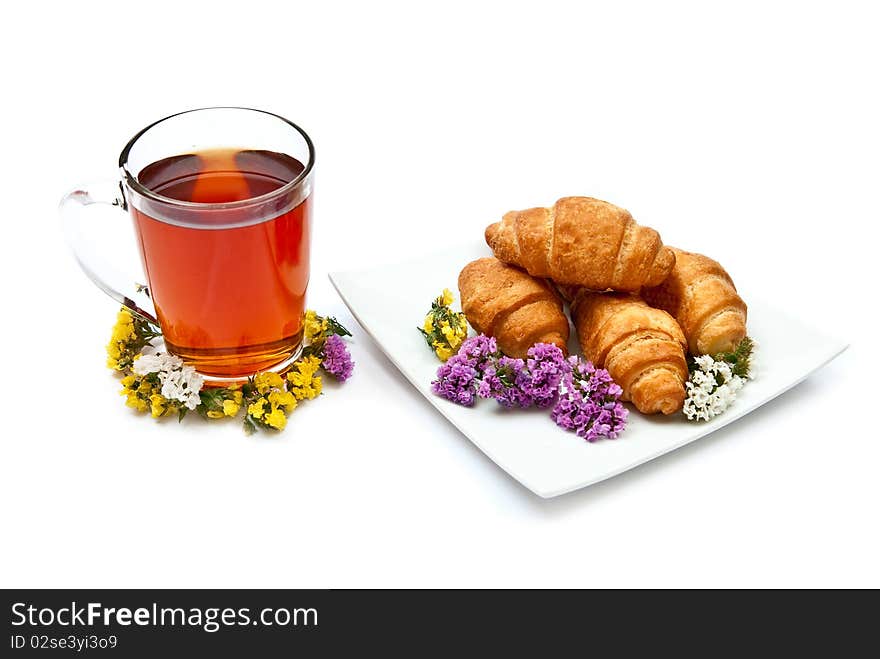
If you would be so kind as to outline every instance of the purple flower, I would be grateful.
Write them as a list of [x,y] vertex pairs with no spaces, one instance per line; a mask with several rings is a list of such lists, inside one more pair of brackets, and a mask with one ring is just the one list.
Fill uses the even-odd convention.
[[557,401],[559,393],[559,386],[564,376],[570,372],[571,366],[566,360],[560,348],[552,344],[538,343],[528,350],[526,363],[527,369],[524,374],[520,386],[538,408],[546,409],[553,406]]
[[437,373],[437,379],[432,382],[432,392],[456,403],[469,407],[473,404],[477,387],[478,370],[468,363],[466,358],[459,353],[440,366]]
[[325,341],[323,348],[323,359],[321,365],[326,371],[341,381],[344,381],[350,377],[353,371],[354,365],[345,343],[341,337],[335,334],[331,334]]
[[477,390],[479,396],[485,398],[494,398],[501,406],[525,408],[536,406],[540,408],[550,408],[557,400],[560,381],[569,368],[562,352],[557,346],[550,344],[535,344],[527,353],[527,360],[501,356],[484,367],[482,379]]
[[487,364],[484,368],[477,390],[477,395],[481,398],[487,399],[493,397],[494,392],[499,390],[502,386],[500,376],[495,365],[491,364]]
[[574,432],[591,443],[601,438],[616,438],[625,428],[628,411],[619,400],[623,390],[613,380],[606,369],[598,369],[590,362],[574,357],[567,359],[556,345],[539,343],[530,348],[526,360],[505,356],[499,351],[494,338],[479,335],[466,340],[457,353],[438,369],[432,388],[434,393],[461,405],[471,406],[477,398],[493,398],[502,406],[510,408],[552,408],[551,417],[560,427]]
[[481,386],[482,396],[486,398],[493,398],[500,404],[506,407],[514,407],[527,408],[533,404],[533,400],[523,388],[522,384],[527,376],[524,372],[525,363],[522,359],[518,359],[502,356],[496,362],[494,366],[489,366],[484,372],[484,378]]
[[491,385],[486,383],[485,376],[486,371],[494,373],[490,362],[500,356],[495,339],[482,334],[465,340],[456,355],[452,356],[449,360],[438,368],[437,379],[432,382],[432,391],[436,394],[464,406],[472,406],[477,394],[483,396]]
[[481,364],[491,357],[495,357],[500,355],[495,338],[481,334],[465,340],[458,351],[458,356],[465,358],[474,365]]
[[628,411],[619,400],[622,390],[620,386],[614,383],[606,369],[598,369],[590,362],[571,357],[568,362],[571,368],[562,378],[562,393],[551,413],[551,417],[560,427],[574,432],[579,436],[591,442],[604,438],[615,439],[625,428]]

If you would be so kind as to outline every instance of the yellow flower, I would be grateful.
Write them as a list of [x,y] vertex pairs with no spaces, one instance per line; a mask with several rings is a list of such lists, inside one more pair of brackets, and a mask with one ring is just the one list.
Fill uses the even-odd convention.
[[444,340],[443,341],[437,340],[433,341],[432,345],[437,355],[442,361],[446,361],[450,357],[457,352],[467,335],[467,331],[465,321],[462,314],[454,314],[459,321],[456,325],[445,319],[441,320],[439,328]]
[[312,355],[301,359],[296,362],[291,370],[287,375],[288,381],[295,386],[307,386],[310,382],[320,366],[320,359],[316,356]]
[[444,288],[441,294],[433,301],[432,308],[425,318],[422,331],[428,344],[441,361],[446,361],[453,355],[457,353],[467,336],[467,321],[463,313],[453,311],[451,305],[455,299],[451,289]]
[[312,399],[320,394],[322,386],[321,377],[316,374],[320,366],[320,359],[313,355],[299,360],[287,375],[290,393],[298,400],[308,399]]
[[[241,391],[237,390],[233,390],[232,392],[233,396],[232,400],[238,405],[240,406],[242,402],[243,396]],[[230,389],[232,389],[231,386]]]
[[117,343],[112,343],[107,345],[107,358],[106,363],[107,367],[116,370],[123,370],[124,366],[121,362],[122,352]]
[[216,419],[223,418],[226,416],[223,411],[214,410],[210,410],[208,411],[207,412],[207,416],[212,419]]
[[[233,417],[237,414],[240,408],[240,403],[233,400],[225,400],[223,403],[223,408],[222,415]],[[240,399],[240,392],[235,392],[239,394]]]
[[302,386],[308,383],[310,379],[310,376],[304,374],[298,370],[291,370],[287,375],[287,379],[291,386],[296,387]]
[[247,414],[259,420],[264,414],[264,405],[266,401],[264,398],[261,398],[252,403],[248,406]]
[[307,343],[311,342],[326,331],[329,325],[327,320],[318,316],[313,310],[307,310],[303,320],[304,330],[304,338]]
[[[463,342],[467,335],[467,328],[465,320],[461,318],[459,325],[454,328],[451,336],[447,336],[447,339],[451,345],[458,347]],[[443,335],[446,335],[445,331]]]
[[444,362],[448,360],[455,352],[449,347],[445,345],[435,342],[434,345],[436,354],[439,359]]
[[282,407],[289,413],[293,411],[297,404],[297,400],[292,393],[285,391],[274,391],[269,394],[268,399],[273,408]]
[[109,344],[107,347],[108,356],[106,362],[107,367],[116,370],[122,370],[123,367],[119,364],[119,359],[121,355],[118,347],[114,344]]
[[123,396],[127,396],[134,395],[136,398],[137,383],[137,379],[133,376],[127,376],[120,382],[123,386],[119,393]]
[[106,363],[108,367],[117,370],[123,370],[130,363],[126,356],[128,342],[136,338],[134,328],[133,316],[127,310],[120,310],[117,315],[117,320],[112,330],[111,339],[106,348],[107,354],[107,359]]
[[134,330],[133,317],[128,311],[120,310],[117,315],[117,321],[112,330],[112,341],[124,342],[134,337]]
[[307,385],[296,387],[292,387],[290,393],[294,396],[296,400],[310,400],[315,398],[320,394],[322,385],[320,377],[316,377]]
[[262,394],[264,394],[268,392],[270,388],[282,388],[284,383],[282,378],[279,374],[272,372],[264,372],[256,375],[254,379],[254,383],[258,391]]
[[322,389],[322,377],[317,375],[313,378],[312,382],[310,399],[317,397],[321,393]]
[[153,394],[149,396],[150,404],[150,408],[152,417],[157,418],[163,415],[166,411],[166,406],[169,401],[159,394]]
[[147,403],[147,402],[139,397],[136,392],[132,391],[128,393],[126,401],[126,405],[135,409],[140,412],[144,412],[148,410],[150,406]]
[[304,372],[310,374],[317,372],[321,365],[321,359],[314,355],[301,359],[298,363],[299,368]]
[[265,417],[264,422],[268,425],[281,431],[286,425],[287,419],[283,411],[279,408],[273,408],[273,410]]

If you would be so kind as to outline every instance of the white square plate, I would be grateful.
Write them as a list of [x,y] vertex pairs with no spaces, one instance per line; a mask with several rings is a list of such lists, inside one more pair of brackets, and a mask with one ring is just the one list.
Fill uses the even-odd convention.
[[[455,291],[460,270],[469,260],[490,254],[486,245],[476,245],[424,256],[417,260],[359,271],[329,274],[332,282],[354,316],[394,364],[437,410],[505,471],[537,495],[547,498],[573,491],[621,473],[700,438],[732,422],[794,386],[846,349],[846,342],[825,336],[769,305],[749,298],[749,332],[759,345],[756,361],[757,377],[743,388],[734,404],[725,413],[708,422],[688,422],[682,414],[646,417],[631,409],[627,428],[618,439],[590,443],[556,426],[544,410],[505,410],[492,400],[479,400],[470,408],[460,406],[434,395],[429,388],[439,364],[418,331],[431,302],[445,286]],[[576,352],[575,338],[570,347]]]

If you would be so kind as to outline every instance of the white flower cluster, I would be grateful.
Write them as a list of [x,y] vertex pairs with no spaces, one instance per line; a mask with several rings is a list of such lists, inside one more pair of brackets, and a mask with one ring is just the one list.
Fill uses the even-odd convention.
[[732,373],[730,364],[724,361],[717,361],[709,355],[703,355],[694,359],[698,368],[691,375],[686,385],[687,396],[682,410],[689,420],[708,420],[722,413],[734,402],[737,392],[743,387],[744,379]]
[[133,368],[134,373],[143,376],[153,373],[158,375],[161,385],[161,395],[170,400],[176,400],[184,404],[188,409],[193,410],[200,404],[199,392],[204,384],[204,379],[193,367],[185,365],[180,358],[172,355],[159,353],[160,354],[144,354],[134,361]]

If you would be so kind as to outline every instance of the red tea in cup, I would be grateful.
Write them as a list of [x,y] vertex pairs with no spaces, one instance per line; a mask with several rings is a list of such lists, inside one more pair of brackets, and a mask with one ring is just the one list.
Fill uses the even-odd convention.
[[[302,129],[279,115],[247,108],[219,107],[180,112],[147,126],[131,139],[119,155],[120,181],[77,188],[63,198],[61,208],[68,239],[83,270],[103,290],[132,311],[160,324],[166,349],[197,369],[211,383],[241,382],[260,371],[285,371],[301,352],[306,291],[309,279],[310,216],[314,157],[313,143]],[[138,284],[117,265],[127,252],[103,239],[94,209],[103,205],[130,210],[146,281]]]
[[[132,206],[141,256],[167,348],[206,375],[228,376],[267,369],[282,360],[302,338],[302,323],[309,272],[309,235],[310,205],[308,196],[301,203],[281,215],[254,225],[212,228],[212,213],[206,212],[200,220],[197,208],[188,215],[185,226],[175,224],[173,211],[159,221]],[[289,155],[268,151],[219,149],[165,158],[145,167],[138,175],[139,182],[157,195],[195,204],[222,204],[257,198],[277,190],[300,176],[305,165]]]

